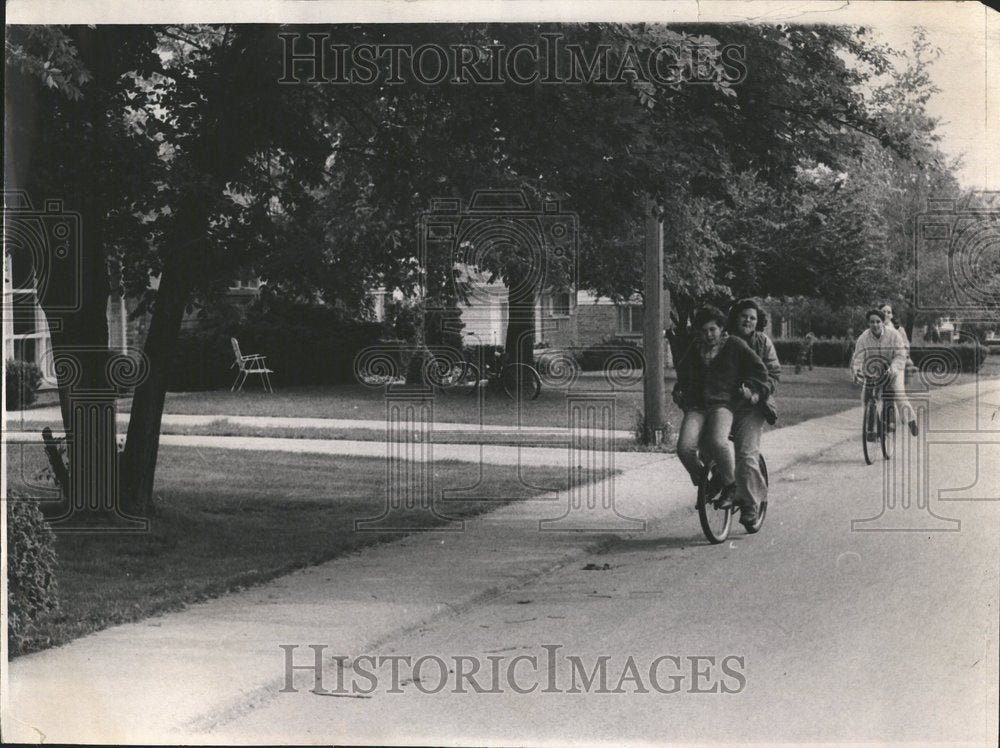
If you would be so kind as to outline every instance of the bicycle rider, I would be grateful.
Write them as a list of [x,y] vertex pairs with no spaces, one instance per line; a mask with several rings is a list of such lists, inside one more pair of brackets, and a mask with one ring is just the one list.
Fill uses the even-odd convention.
[[[869,328],[858,337],[851,366],[855,382],[863,382],[866,375],[870,376],[875,371],[885,371],[887,378],[885,390],[897,405],[897,410],[900,416],[905,412],[910,414],[909,428],[913,436],[918,435],[918,426],[902,386],[903,373],[906,365],[906,350],[902,339],[897,331],[885,325],[885,317],[881,309],[872,309],[865,313]],[[865,387],[862,402],[866,403],[871,396],[870,387]]]
[[910,343],[904,326],[895,320],[891,302],[886,301],[878,307],[883,313],[885,320],[884,326],[888,329],[894,329],[900,336],[903,344],[906,357],[906,362],[903,375],[899,382],[900,386],[899,395],[897,399],[901,408],[904,408],[906,413],[912,413],[912,408],[906,395],[905,389],[907,382],[907,378],[916,368],[910,354]]
[[727,328],[730,333],[744,340],[765,364],[767,371],[768,396],[763,402],[753,403],[751,397],[746,397],[735,410],[732,430],[735,453],[737,490],[735,501],[739,506],[759,507],[762,502],[767,500],[768,488],[759,465],[760,444],[764,423],[772,425],[777,421],[777,410],[774,396],[781,374],[781,366],[773,342],[763,331],[767,323],[766,312],[751,298],[743,298],[734,303],[729,313]]
[[[701,483],[706,466],[699,453],[699,448],[716,463],[716,474],[722,487],[722,495],[717,506],[721,508],[731,507],[737,494],[734,450],[729,438],[735,413],[744,401],[754,404],[767,400],[769,393],[767,368],[757,354],[741,338],[725,333],[726,317],[717,307],[705,306],[695,316],[692,324],[696,336],[676,365],[678,379],[673,391],[673,399],[684,412],[677,447],[678,456],[696,487]],[[745,503],[741,508],[740,522],[746,525],[756,523],[756,507]]]

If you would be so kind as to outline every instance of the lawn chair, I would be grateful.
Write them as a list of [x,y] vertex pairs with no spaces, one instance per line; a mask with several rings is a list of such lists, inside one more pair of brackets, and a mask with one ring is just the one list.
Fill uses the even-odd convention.
[[261,378],[266,391],[273,394],[269,374],[274,372],[266,367],[266,357],[260,354],[254,354],[242,355],[237,338],[232,337],[231,342],[236,359],[233,365],[240,369],[230,391],[240,391],[250,374],[258,374]]

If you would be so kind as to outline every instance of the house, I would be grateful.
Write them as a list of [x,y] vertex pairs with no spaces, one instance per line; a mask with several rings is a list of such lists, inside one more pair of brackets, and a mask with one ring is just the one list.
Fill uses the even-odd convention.
[[[4,359],[14,359],[34,363],[42,371],[42,389],[56,388],[56,383],[49,328],[45,314],[38,302],[38,294],[30,263],[19,261],[19,253],[4,253],[3,290],[3,329]],[[109,295],[106,313],[108,328],[109,348],[122,352],[135,337],[134,323],[129,323],[125,299],[120,296]]]
[[[557,348],[583,348],[604,342],[611,338],[627,339],[641,345],[643,306],[638,297],[626,303],[617,303],[584,290],[572,291],[549,290],[539,296],[534,309],[536,346]],[[56,387],[49,332],[45,316],[37,301],[37,294],[29,264],[19,262],[10,254],[4,253],[4,356],[34,363],[41,369],[44,388]],[[468,303],[460,305],[464,337],[484,344],[501,345],[505,343],[509,310],[507,288],[500,282],[488,283],[478,277]],[[149,315],[133,315],[138,302],[112,294],[108,300],[107,312],[109,347],[121,351],[141,345],[146,333]],[[262,281],[244,273],[230,284],[226,292],[227,300],[238,308],[244,308],[261,295]],[[374,318],[384,321],[389,294],[384,288],[372,291]],[[196,303],[185,314],[181,329],[194,330],[202,322]],[[153,276],[149,286],[155,290],[159,279]],[[117,278],[111,277],[111,287],[118,286]],[[398,291],[390,295],[397,299],[404,298]]]
[[[642,304],[638,298],[623,304],[617,304],[609,299],[600,297],[589,291],[548,290],[539,295],[534,307],[535,345],[562,348],[582,348],[601,343],[610,338],[624,338],[642,344]],[[477,339],[484,344],[503,345],[506,335],[509,310],[507,290],[502,283],[478,284],[466,304],[459,305],[464,326],[463,335]]]
[[[4,255],[3,296],[3,329],[4,359],[22,360],[37,365],[42,373],[42,389],[56,388],[57,384],[51,352],[50,332],[45,313],[40,306],[30,259],[21,260],[17,251],[6,251]],[[125,352],[130,348],[141,347],[147,331],[149,315],[133,315],[138,305],[138,300],[125,298],[117,293],[108,297],[106,313],[108,328],[109,350]],[[260,295],[261,282],[254,277],[244,276],[233,281],[227,289],[227,298],[235,307],[244,308]],[[195,328],[200,324],[199,307],[195,304],[186,311],[182,324],[182,330]],[[119,285],[119,280],[112,271],[110,285],[113,289]],[[159,277],[150,277],[150,289],[158,288]]]
[[[611,338],[628,339],[641,346],[643,335],[643,308],[641,300],[637,297],[627,303],[617,303],[586,290],[570,291],[548,290],[539,295],[534,307],[535,344],[540,347],[581,348],[599,344]],[[508,290],[501,281],[488,282],[486,274],[466,267],[458,268],[468,295],[465,302],[459,302],[463,337],[482,345],[505,345],[509,314]],[[387,303],[390,299],[398,301],[406,297],[399,291],[389,292],[384,287],[372,291],[372,308],[375,321],[385,321]]]

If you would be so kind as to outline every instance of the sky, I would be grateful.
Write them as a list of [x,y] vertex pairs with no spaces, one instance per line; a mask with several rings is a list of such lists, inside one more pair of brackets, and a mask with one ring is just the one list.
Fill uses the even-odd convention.
[[887,13],[884,21],[873,28],[888,43],[897,48],[908,48],[913,26],[918,23],[927,30],[928,41],[943,52],[930,70],[931,78],[940,91],[928,101],[928,114],[940,119],[941,149],[950,156],[964,155],[965,165],[959,173],[960,181],[966,188],[1000,190],[1000,15],[978,3],[913,3],[920,6],[932,5],[923,12]]
[[531,21],[554,20],[571,21],[670,22],[697,21],[777,23],[832,23],[869,26],[894,47],[908,48],[914,24],[926,28],[929,40],[943,51],[930,73],[940,90],[929,103],[929,114],[941,119],[942,150],[949,156],[964,156],[965,164],[957,176],[965,188],[1000,190],[1000,60],[1000,15],[974,0],[950,1],[746,0],[488,0],[308,0],[193,0],[110,2],[106,0],[6,0],[7,23],[96,23],[105,22],[174,23],[181,21],[335,22],[340,21],[399,22],[430,21]]

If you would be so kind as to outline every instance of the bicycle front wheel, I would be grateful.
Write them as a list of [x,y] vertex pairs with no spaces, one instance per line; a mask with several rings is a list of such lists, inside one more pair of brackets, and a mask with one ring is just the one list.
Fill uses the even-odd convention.
[[697,505],[701,527],[707,539],[714,544],[722,543],[728,538],[731,526],[732,514],[732,508],[722,509],[717,508],[717,501],[709,500],[707,493],[709,478],[711,471],[709,471],[698,487],[698,498]]
[[863,419],[862,438],[864,457],[867,465],[873,464],[874,460],[874,443],[868,440],[868,434],[876,432],[877,415],[875,401],[871,400],[866,405],[863,412]]
[[531,366],[527,364],[509,364],[503,368],[501,375],[501,384],[506,395],[512,399],[536,400],[541,390],[541,381],[538,372]]

